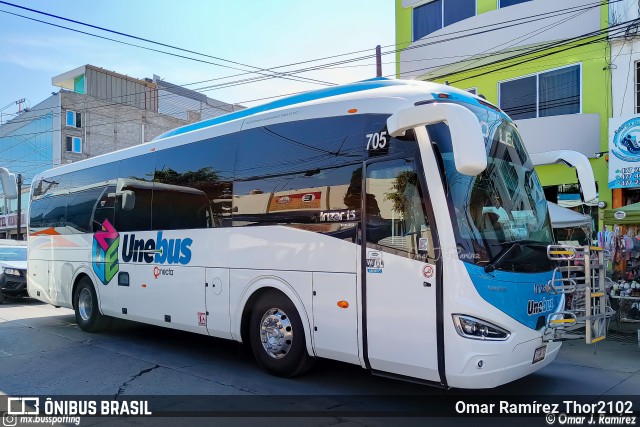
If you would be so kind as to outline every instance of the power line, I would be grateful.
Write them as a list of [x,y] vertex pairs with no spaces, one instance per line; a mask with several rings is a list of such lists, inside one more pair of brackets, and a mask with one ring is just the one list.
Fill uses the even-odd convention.
[[[473,67],[476,68],[483,68],[488,66],[494,64],[505,62],[522,56],[531,54],[541,50],[547,50],[547,45],[544,46],[531,49],[527,49],[523,54],[514,56],[496,61],[489,64],[486,64],[480,67]],[[77,109],[80,111],[89,111],[116,105],[128,105],[119,102],[115,102],[110,104],[105,104],[99,105],[95,107],[88,107],[84,109]],[[573,39],[580,39],[586,36],[591,36],[593,32],[576,37],[572,39],[566,39],[560,43],[567,43],[573,41]],[[258,100],[262,100],[266,99],[275,98],[287,95],[279,95],[273,97],[261,98],[256,100],[242,101],[243,102],[254,102]],[[225,83],[226,87],[233,85],[242,84],[242,81],[236,82]],[[217,86],[206,88],[201,88],[202,92],[216,88],[218,88],[222,85],[215,85]],[[558,46],[557,41],[550,44],[553,46]],[[128,94],[117,98],[128,96],[132,96],[136,94]],[[451,74],[446,74],[446,75],[435,77],[440,78],[447,76]],[[628,23],[622,23],[617,26],[620,27]],[[602,30],[600,32],[606,31],[614,27],[609,27],[608,29]],[[256,79],[266,79],[263,77],[257,77]],[[464,71],[459,71],[459,73],[464,72],[470,70],[462,70]],[[173,96],[172,92],[171,94],[167,94],[167,96]],[[218,108],[225,110],[220,105]],[[427,67],[423,69],[433,68],[435,67]],[[14,119],[11,123],[17,123]],[[487,55],[487,57],[494,56],[492,55]],[[26,119],[30,122],[32,120]],[[517,50],[523,50],[522,48]],[[513,65],[519,65],[519,63]],[[159,90],[163,90],[160,87]],[[577,47],[582,45],[578,45]]]
[[[565,23],[570,20],[587,12],[590,9],[586,9],[580,11],[574,15],[568,17],[557,22],[550,23],[544,27],[540,28],[507,41],[485,50],[481,54],[493,51],[498,48],[504,46],[507,48],[511,47],[519,41],[527,37],[532,37],[540,34],[554,27]],[[472,65],[479,62],[481,58],[475,60],[470,64],[465,64],[465,66]],[[460,69],[452,71],[454,73]]]
[[[550,16],[555,16],[594,7],[593,5],[600,5],[600,1],[589,5],[568,8],[557,11],[543,13],[524,18],[518,18],[507,22],[514,22],[529,19],[528,21],[518,24],[533,22],[532,17],[536,20],[546,19]],[[226,88],[248,83],[263,81],[267,77],[257,77],[255,78],[247,79],[233,82],[229,82],[197,89],[204,92],[209,90]],[[373,54],[363,57],[321,65],[305,69],[292,71],[298,73],[323,69],[331,68],[332,65],[340,65],[359,61],[372,58]],[[475,29],[495,26],[497,24],[493,24],[482,27],[478,27],[445,34],[440,36],[469,31]],[[432,43],[423,43],[409,48],[415,48],[424,46],[428,44],[440,43],[446,41],[453,40],[451,39],[437,41]],[[212,79],[199,82],[185,84],[184,86],[232,77],[234,76],[228,76],[222,78]],[[274,67],[272,69],[308,62],[319,61],[317,60],[305,61],[297,63]],[[454,39],[476,35],[477,33],[457,37]],[[397,50],[383,53],[388,54],[398,52]],[[614,3],[622,0],[612,0],[608,3]],[[333,55],[333,57],[344,56],[348,54]],[[121,96],[132,96],[135,94],[129,94]],[[46,24],[50,24],[46,22],[37,20]],[[1,0],[0,3],[8,3]],[[74,32],[79,30],[70,29]],[[499,29],[506,28],[501,26]],[[324,59],[331,58],[326,56]],[[246,103],[251,101],[242,101]],[[270,76],[267,78],[274,78]],[[363,51],[357,51],[356,53]]]
[[[447,73],[430,77],[431,79],[435,80],[444,78],[478,69],[486,68],[492,65],[503,63],[509,61],[562,46],[581,40],[604,35],[604,36],[585,43],[573,45],[574,46],[536,57],[525,61],[510,65],[510,66],[491,70],[487,72],[461,79],[465,80],[487,74],[487,73],[500,70],[523,63],[557,53],[589,44],[596,43],[607,40],[610,35],[610,30],[615,29],[616,32],[624,31],[629,24],[639,20],[636,19],[602,29],[559,41],[550,42],[543,45],[535,47],[527,51],[507,58],[499,59],[495,61],[475,67],[465,69],[451,73]],[[427,68],[414,70],[410,72],[426,70]]]
[[[203,53],[160,42],[126,33],[113,30],[103,27],[95,25],[53,14],[0,0],[0,4],[2,4],[53,18],[99,30],[137,40],[184,52],[206,57],[220,61],[226,62],[241,66],[256,69],[255,73],[270,72],[270,70],[246,64]],[[218,66],[246,72],[246,70],[231,66],[220,64],[210,63]],[[312,82],[330,85],[334,85],[334,83],[313,79],[309,79],[303,78]],[[275,74],[276,77],[288,78],[287,73],[281,72]],[[195,60],[197,59],[184,56],[179,56],[188,59]],[[161,51],[162,53],[178,56],[172,53]],[[22,15],[17,15],[29,19],[33,19]],[[90,33],[83,33],[89,35],[98,36]],[[67,29],[72,30],[71,28],[65,27],[61,27]],[[144,48],[146,47],[135,45],[137,47]],[[43,23],[46,21],[38,21]]]
[[[85,108],[81,109],[75,109],[74,111],[96,112],[96,110],[105,109],[114,106],[123,106],[127,107],[129,105],[115,102],[115,103],[98,105],[93,107],[89,106]],[[287,94],[270,97],[261,98],[252,100],[242,101],[240,102],[252,102],[269,99],[292,95],[298,93],[302,93],[305,91],[296,92]],[[42,115],[37,118],[31,119],[25,119],[21,121],[17,121],[13,120],[9,122],[13,124],[22,122],[26,123],[30,123],[43,117],[47,115]],[[101,126],[113,125],[117,122],[109,122],[107,123],[98,124]],[[503,60],[497,61],[495,62],[497,63],[513,59],[511,58],[507,58]],[[63,113],[52,113],[55,118],[59,116]],[[510,65],[512,66],[519,65],[529,61],[524,61],[519,63]],[[0,139],[11,137],[10,135],[5,137],[0,137]],[[572,48],[576,48],[582,45],[571,47]],[[132,121],[137,121],[140,119],[136,119]],[[454,83],[462,80],[452,82]],[[592,42],[588,43],[585,44],[594,43]],[[49,108],[47,111],[51,111]]]
[[[223,84],[229,86],[232,85],[242,84],[244,82],[234,82],[236,83],[231,82]],[[97,106],[96,108],[106,108],[108,105]],[[500,61],[497,62],[502,62],[506,60],[502,60]],[[505,59],[508,60],[513,58],[509,58]],[[131,96],[131,94],[127,95],[125,96]],[[243,101],[246,102],[252,102],[250,101]],[[261,100],[263,99],[267,99],[265,98],[261,98]],[[262,78],[256,78],[259,79],[264,79]],[[280,94],[279,96],[275,96],[277,97],[281,96]],[[620,0],[615,0],[618,1]],[[487,65],[483,66],[484,67]],[[218,87],[217,85],[216,88]],[[212,89],[207,89],[210,90]]]
[[[0,12],[30,20],[55,27],[106,40],[121,44],[169,55],[202,63],[240,70],[238,68],[227,66],[209,61],[190,57],[161,50],[126,42],[103,36],[52,23],[29,17],[0,9]],[[305,77],[292,77],[273,74],[275,75],[267,75],[271,78],[280,78],[305,83],[314,83],[329,86],[335,85],[335,83],[325,82],[318,80]],[[264,74],[259,72],[253,72],[251,73]]]
[[[516,22],[528,19],[528,21],[519,23],[513,25],[518,25],[548,18],[550,16],[555,16],[589,8],[595,7],[601,3],[599,2],[588,5],[582,5],[539,14],[523,18],[518,18],[505,22]],[[294,71],[297,74],[304,72],[312,71],[329,68],[333,65],[338,65],[372,58],[376,55],[368,55],[366,56],[347,60]],[[268,68],[267,70],[273,70],[290,66],[327,59],[363,52],[370,51],[370,49],[358,51],[305,61]],[[447,35],[470,31],[476,29],[494,27],[500,23],[452,32],[437,36],[442,37]],[[417,44],[403,50],[421,47],[428,44],[441,43],[452,39],[438,40],[434,42]],[[229,78],[235,76],[228,76],[220,78],[185,84],[184,86],[221,79]],[[96,36],[95,35],[66,27],[61,27],[63,28],[89,35]],[[455,38],[470,37],[479,33],[474,33],[457,37]],[[37,22],[41,22],[50,25],[57,26],[56,24],[52,24],[44,21],[36,20]],[[395,53],[402,49],[386,52],[384,54],[388,54]],[[107,38],[108,40],[131,45],[131,44]],[[611,0],[607,3],[615,3],[623,0]],[[157,51],[157,50],[135,45],[134,46]],[[507,26],[503,26],[492,30],[507,28]],[[232,83],[228,87],[237,85],[237,83]],[[257,79],[249,82],[264,80],[262,79]],[[3,1],[0,3],[11,4]],[[240,75],[252,73],[251,72],[240,74]],[[290,76],[294,72],[288,72]],[[104,38],[101,35],[96,37]],[[388,44],[386,47],[393,46]],[[24,17],[28,19],[34,18]],[[223,88],[228,86],[221,86]]]

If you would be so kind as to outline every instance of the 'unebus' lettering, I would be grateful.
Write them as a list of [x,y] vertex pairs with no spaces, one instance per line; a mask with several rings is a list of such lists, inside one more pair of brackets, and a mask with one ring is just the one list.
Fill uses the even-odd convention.
[[139,262],[165,264],[188,264],[191,259],[191,251],[190,246],[194,240],[189,238],[181,239],[167,239],[163,238],[162,231],[158,231],[156,239],[136,239],[135,234],[124,234],[122,249],[122,262]]

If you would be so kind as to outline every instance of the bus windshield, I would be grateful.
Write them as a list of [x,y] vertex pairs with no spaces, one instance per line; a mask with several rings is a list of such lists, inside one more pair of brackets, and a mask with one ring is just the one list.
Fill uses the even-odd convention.
[[478,117],[484,135],[488,162],[486,170],[477,176],[462,175],[456,170],[448,127],[443,123],[427,126],[430,139],[435,142],[442,158],[450,212],[456,235],[458,255],[462,261],[471,263],[499,270],[526,272],[549,271],[552,266],[546,255],[546,245],[552,244],[552,233],[545,196],[532,163],[525,149],[515,125],[503,114],[488,107],[462,103]]

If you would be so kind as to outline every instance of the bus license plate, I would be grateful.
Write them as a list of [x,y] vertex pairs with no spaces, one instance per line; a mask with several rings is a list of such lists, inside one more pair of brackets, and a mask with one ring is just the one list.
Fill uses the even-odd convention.
[[543,360],[545,358],[547,346],[545,345],[540,347],[535,350],[532,364],[534,364],[538,362]]

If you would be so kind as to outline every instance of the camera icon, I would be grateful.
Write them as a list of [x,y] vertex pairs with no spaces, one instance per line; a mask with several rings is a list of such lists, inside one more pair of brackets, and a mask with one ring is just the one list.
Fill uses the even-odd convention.
[[17,416],[13,414],[5,413],[3,415],[3,426],[8,427],[13,427],[17,425]]

